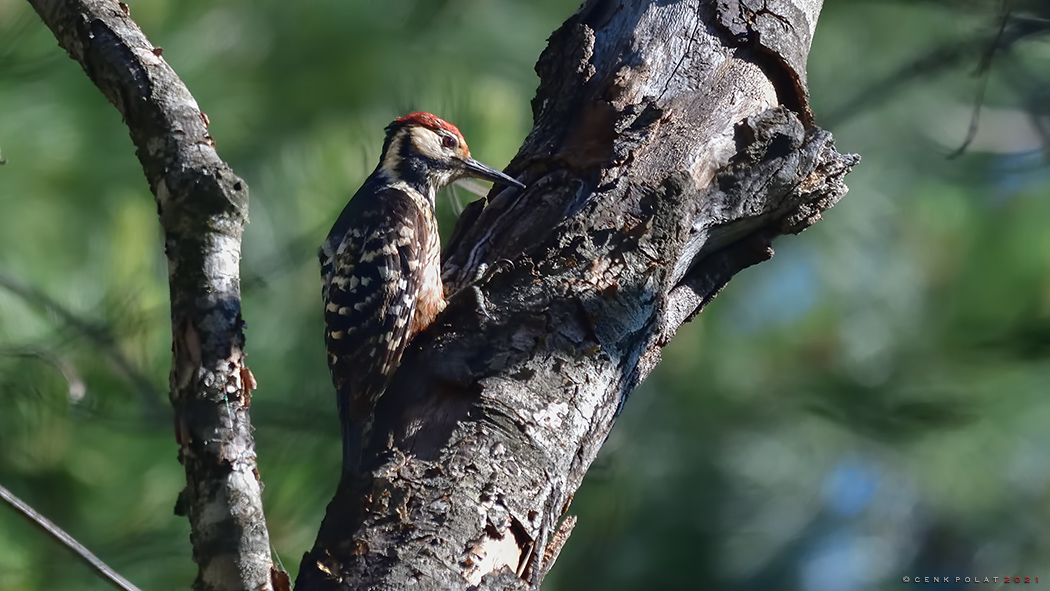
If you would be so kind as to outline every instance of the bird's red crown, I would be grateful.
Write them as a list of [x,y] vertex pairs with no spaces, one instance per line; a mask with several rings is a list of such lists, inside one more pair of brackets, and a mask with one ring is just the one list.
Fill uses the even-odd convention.
[[461,141],[465,141],[461,133],[456,126],[428,112],[414,112],[396,119],[394,123],[403,124],[416,124],[434,130],[444,130],[455,134]]

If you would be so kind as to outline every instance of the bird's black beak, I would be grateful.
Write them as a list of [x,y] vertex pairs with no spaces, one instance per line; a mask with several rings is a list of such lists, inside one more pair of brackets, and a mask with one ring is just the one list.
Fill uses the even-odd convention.
[[501,172],[472,158],[467,158],[463,160],[463,166],[469,175],[494,182],[511,185],[523,189],[526,187],[524,184],[509,176]]

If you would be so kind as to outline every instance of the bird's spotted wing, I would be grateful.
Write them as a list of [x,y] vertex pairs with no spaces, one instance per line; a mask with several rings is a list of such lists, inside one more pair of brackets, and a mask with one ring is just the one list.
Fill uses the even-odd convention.
[[421,276],[419,258],[426,243],[425,228],[420,210],[407,195],[394,189],[387,189],[374,196],[374,208],[362,203],[364,207],[354,215],[339,244],[328,254],[322,249],[322,269],[328,268],[324,278],[326,341],[329,364],[337,392],[340,414],[343,421],[363,422],[369,416],[397,366],[408,341],[410,321],[413,315]]

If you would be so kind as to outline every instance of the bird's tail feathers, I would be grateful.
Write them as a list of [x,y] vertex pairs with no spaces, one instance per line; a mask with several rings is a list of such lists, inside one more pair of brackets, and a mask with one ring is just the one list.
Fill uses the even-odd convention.
[[360,468],[364,434],[364,426],[361,422],[349,420],[343,420],[342,425],[343,453],[343,478],[356,478],[359,472]]

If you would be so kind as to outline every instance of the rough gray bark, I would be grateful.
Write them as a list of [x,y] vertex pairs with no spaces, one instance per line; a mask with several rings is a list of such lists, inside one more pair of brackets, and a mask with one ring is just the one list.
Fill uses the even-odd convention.
[[207,130],[207,120],[191,94],[129,16],[127,6],[112,0],[29,0],[63,47],[124,117],[156,201],[164,234],[169,267],[174,359],[170,379],[170,397],[175,413],[175,433],[188,481],[175,510],[188,516],[192,527],[193,556],[199,567],[195,590],[272,590],[270,548],[262,509],[260,485],[248,411],[254,380],[243,359],[244,336],[240,310],[239,268],[241,236],[247,213],[247,187],[218,156]]
[[[432,327],[414,340],[379,407],[358,482],[341,482],[312,550],[304,556],[297,585],[300,591],[347,589],[523,589],[538,586],[552,565],[575,520],[561,519],[629,393],[648,375],[680,325],[701,311],[736,272],[772,256],[771,239],[809,227],[847,191],[842,179],[859,158],[835,152],[830,134],[813,126],[807,103],[804,65],[820,8],[820,0],[590,0],[554,34],[536,68],[542,80],[533,103],[535,126],[507,171],[530,186],[524,191],[497,188],[486,204],[475,203],[465,211],[445,255],[444,277],[453,299]],[[466,287],[485,263],[490,271],[477,290]]]

